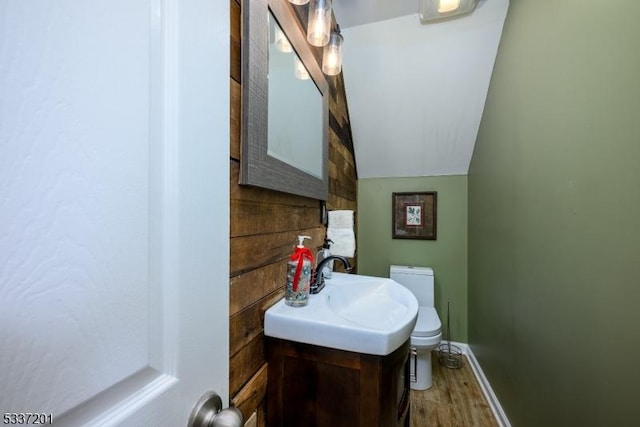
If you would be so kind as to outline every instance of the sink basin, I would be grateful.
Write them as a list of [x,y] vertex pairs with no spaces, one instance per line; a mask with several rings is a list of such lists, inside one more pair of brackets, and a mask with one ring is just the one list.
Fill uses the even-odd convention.
[[310,295],[309,304],[303,307],[292,307],[285,305],[284,298],[266,311],[264,330],[266,336],[343,350],[376,355],[388,355],[402,345],[410,336],[416,322],[418,310],[418,303],[415,297],[409,290],[390,279],[377,277],[338,273],[333,273],[332,278],[325,281],[326,287],[318,295]]

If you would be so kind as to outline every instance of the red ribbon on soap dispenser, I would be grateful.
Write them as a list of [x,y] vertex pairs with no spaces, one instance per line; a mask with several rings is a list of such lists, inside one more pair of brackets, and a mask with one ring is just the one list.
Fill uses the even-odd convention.
[[301,272],[304,261],[305,258],[309,259],[312,264],[314,259],[311,252],[308,248],[302,247],[297,247],[295,251],[290,258],[293,262],[297,260],[297,265],[294,277],[293,284],[293,292],[298,292],[298,285]]

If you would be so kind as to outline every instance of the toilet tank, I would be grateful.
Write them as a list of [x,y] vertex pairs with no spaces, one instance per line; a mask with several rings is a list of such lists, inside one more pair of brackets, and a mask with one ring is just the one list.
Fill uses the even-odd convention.
[[420,306],[429,307],[435,307],[434,302],[434,274],[432,269],[427,267],[399,266],[393,264],[390,268],[390,278],[409,289],[416,297]]

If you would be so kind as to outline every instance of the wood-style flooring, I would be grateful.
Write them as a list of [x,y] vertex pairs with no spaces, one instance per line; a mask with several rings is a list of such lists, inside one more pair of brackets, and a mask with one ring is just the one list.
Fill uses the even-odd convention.
[[433,378],[433,385],[430,389],[422,391],[411,390],[411,427],[498,427],[498,424],[483,394],[479,384],[470,366],[467,358],[463,355],[463,366],[459,369],[450,369],[440,365],[435,352],[432,358]]

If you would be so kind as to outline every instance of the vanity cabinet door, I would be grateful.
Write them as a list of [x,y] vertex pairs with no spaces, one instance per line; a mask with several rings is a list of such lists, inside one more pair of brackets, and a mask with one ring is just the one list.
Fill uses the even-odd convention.
[[367,355],[276,339],[267,338],[268,367],[267,426],[354,427],[408,427],[410,410],[408,358],[409,341],[388,356]]

